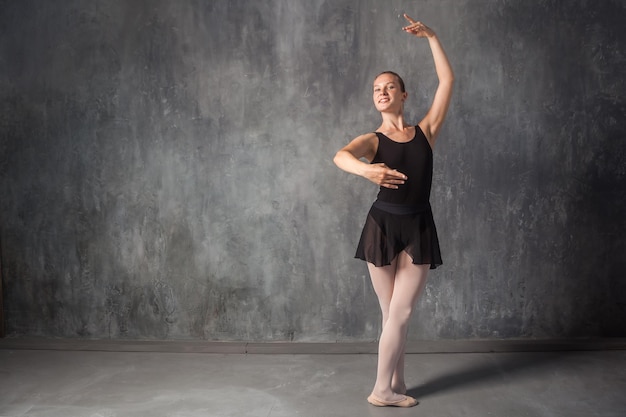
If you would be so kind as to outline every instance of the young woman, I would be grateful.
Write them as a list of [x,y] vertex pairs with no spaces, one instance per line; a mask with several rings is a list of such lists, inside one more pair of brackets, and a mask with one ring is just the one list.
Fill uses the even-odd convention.
[[376,109],[381,113],[382,122],[377,131],[358,136],[336,154],[334,161],[339,168],[353,174],[361,176],[379,185],[380,191],[368,214],[357,250],[356,257],[367,261],[372,283],[382,311],[382,331],[379,344],[376,382],[367,402],[377,406],[413,407],[418,401],[407,395],[404,374],[404,357],[408,323],[415,304],[425,285],[428,270],[442,264],[437,235],[429,201],[432,177],[432,151],[449,106],[454,80],[453,72],[441,44],[433,30],[404,14],[409,24],[402,29],[410,35],[428,39],[439,82],[431,107],[417,126],[406,124],[404,117],[404,105],[408,96],[402,79],[394,72],[384,72],[377,76],[373,85],[373,98]]

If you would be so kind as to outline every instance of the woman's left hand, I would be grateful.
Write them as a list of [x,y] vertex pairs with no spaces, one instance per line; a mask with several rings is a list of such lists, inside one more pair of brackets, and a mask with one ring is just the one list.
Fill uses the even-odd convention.
[[431,37],[435,35],[434,31],[425,25],[420,22],[416,21],[410,17],[405,13],[404,16],[406,20],[410,23],[408,26],[403,27],[403,30],[408,33],[414,35],[418,37]]

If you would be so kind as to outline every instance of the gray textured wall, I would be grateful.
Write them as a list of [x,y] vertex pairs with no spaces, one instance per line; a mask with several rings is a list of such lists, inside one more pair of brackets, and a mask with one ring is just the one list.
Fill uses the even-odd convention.
[[432,202],[444,253],[444,267],[433,272],[409,334],[412,339],[597,336],[626,336],[626,159],[625,4],[622,0],[590,2],[477,0],[383,1],[368,0],[68,1],[0,1],[0,234],[7,330],[12,335],[131,338],[197,338],[227,340],[366,341],[377,337],[380,317],[364,263],[352,258],[362,223],[377,190],[374,185],[336,169],[330,159],[350,138],[378,127],[379,119],[371,102],[371,80],[380,70],[393,69],[404,75],[410,93],[409,120],[416,123],[429,105],[436,81],[428,45],[401,32],[403,10],[437,29],[458,76],[450,114],[436,149]]

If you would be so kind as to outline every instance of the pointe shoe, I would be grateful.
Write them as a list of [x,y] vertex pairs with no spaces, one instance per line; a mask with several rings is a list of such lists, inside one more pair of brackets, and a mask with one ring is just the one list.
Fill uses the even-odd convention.
[[379,407],[384,407],[386,406],[407,408],[415,406],[419,403],[415,398],[405,395],[402,400],[394,401],[385,401],[377,397],[372,393],[367,399],[368,402],[373,405]]

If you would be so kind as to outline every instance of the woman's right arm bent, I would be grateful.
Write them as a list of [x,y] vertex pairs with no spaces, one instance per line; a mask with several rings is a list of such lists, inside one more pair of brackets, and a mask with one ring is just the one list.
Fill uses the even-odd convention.
[[349,173],[363,177],[381,186],[394,189],[397,189],[399,184],[403,184],[407,178],[403,173],[388,167],[383,163],[374,164],[363,162],[362,158],[369,161],[373,160],[376,152],[378,137],[373,133],[367,133],[356,138],[343,148],[337,152],[333,160],[336,165],[341,169]]

